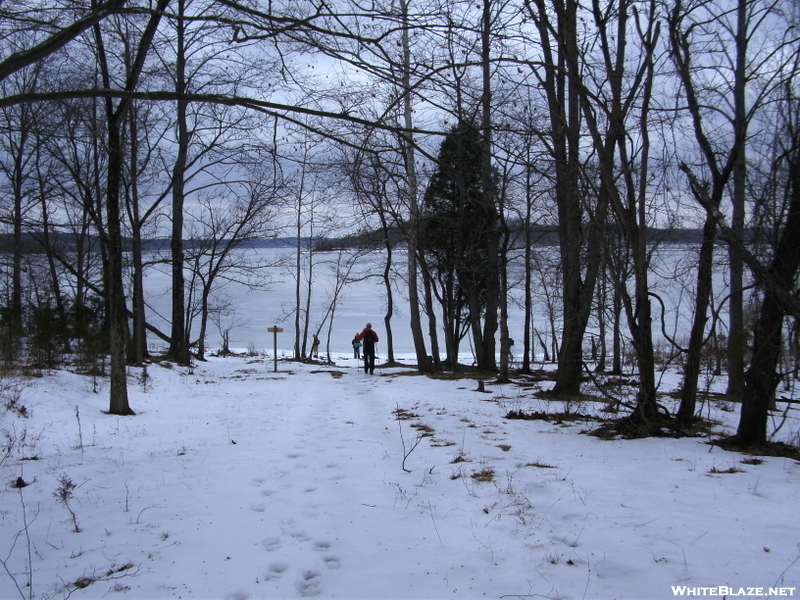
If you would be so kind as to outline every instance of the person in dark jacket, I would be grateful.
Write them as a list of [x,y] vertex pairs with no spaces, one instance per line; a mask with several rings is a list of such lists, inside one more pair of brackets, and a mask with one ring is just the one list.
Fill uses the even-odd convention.
[[313,333],[313,337],[311,351],[312,357],[317,358],[318,358],[319,349],[320,341],[317,335]]
[[367,323],[365,329],[356,336],[356,340],[363,341],[363,346],[362,351],[364,362],[364,369],[365,373],[374,374],[375,352],[375,344],[380,340],[377,334],[372,328],[371,323]]

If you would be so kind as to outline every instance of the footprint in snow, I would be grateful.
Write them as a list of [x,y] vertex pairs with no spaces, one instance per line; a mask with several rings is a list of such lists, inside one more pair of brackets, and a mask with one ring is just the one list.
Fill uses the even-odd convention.
[[267,569],[268,569],[264,579],[270,580],[274,580],[279,578],[284,572],[288,570],[289,566],[286,562],[277,561],[269,564]]
[[265,550],[271,552],[281,547],[281,538],[276,536],[271,536],[263,539],[261,543]]
[[320,573],[313,570],[305,570],[302,576],[302,579],[295,584],[301,596],[305,597],[316,596],[321,592],[321,582]]
[[285,535],[287,535],[293,538],[299,542],[305,542],[311,539],[307,532],[297,525],[296,521],[293,519],[288,519],[281,522],[281,532]]
[[340,561],[338,557],[332,556],[324,556],[323,559],[325,566],[329,569],[334,570],[340,568]]
[[301,529],[295,529],[287,531],[289,535],[293,538],[299,542],[305,542],[311,539],[309,535],[305,531]]

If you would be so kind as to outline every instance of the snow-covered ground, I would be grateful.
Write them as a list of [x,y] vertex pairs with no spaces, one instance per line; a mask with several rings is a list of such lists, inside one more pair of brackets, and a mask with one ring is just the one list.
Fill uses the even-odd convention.
[[[3,442],[11,447],[1,466],[0,520],[0,598],[233,599],[316,597],[350,599],[484,598],[657,599],[693,595],[743,596],[800,595],[800,464],[787,458],[764,458],[762,463],[707,445],[707,439],[602,440],[583,433],[595,423],[508,420],[507,411],[561,410],[532,396],[538,388],[488,384],[482,394],[472,379],[432,380],[402,368],[382,369],[365,376],[354,359],[337,355],[335,366],[279,362],[276,374],[271,357],[210,359],[191,370],[152,363],[143,381],[141,369],[130,369],[130,399],[137,416],[123,418],[104,414],[108,401],[107,383],[95,394],[92,379],[61,370],[23,381],[16,407],[25,407],[26,417],[12,410],[2,416]],[[707,415],[722,422],[717,431],[732,431],[738,415],[710,405]],[[796,437],[800,424],[792,416],[781,431]],[[588,405],[570,408],[592,413],[600,406]],[[18,476],[30,485],[15,489]],[[15,395],[7,389],[3,404]]]

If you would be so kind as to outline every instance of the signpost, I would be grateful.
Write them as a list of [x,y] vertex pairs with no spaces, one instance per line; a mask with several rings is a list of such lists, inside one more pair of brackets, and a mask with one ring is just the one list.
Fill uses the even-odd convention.
[[277,363],[277,334],[283,331],[283,328],[277,327],[278,326],[268,327],[267,331],[273,333],[274,343],[274,372],[278,372]]

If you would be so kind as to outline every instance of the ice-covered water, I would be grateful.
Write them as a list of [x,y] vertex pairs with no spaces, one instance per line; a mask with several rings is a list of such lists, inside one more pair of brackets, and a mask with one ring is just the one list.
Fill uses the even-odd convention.
[[[339,254],[335,252],[317,252],[314,261],[309,335],[320,327],[321,350],[326,350],[330,326],[330,351],[332,356],[350,355],[352,337],[370,321],[382,337],[377,351],[385,356],[387,339],[385,333],[386,292],[381,277],[385,253],[378,252],[358,260],[349,274],[351,281],[344,286],[338,297],[332,325],[327,313],[336,283],[335,270]],[[278,335],[279,354],[291,354],[294,341],[295,280],[293,274],[294,249],[252,249],[251,252],[266,253],[269,264],[278,265],[262,270],[270,282],[268,289],[253,290],[235,282],[224,285],[224,294],[235,308],[234,313],[223,321],[230,330],[230,347],[272,350],[274,341],[267,328],[277,325],[285,330]],[[693,253],[689,247],[664,248],[654,257],[651,278],[652,289],[663,299],[666,307],[665,323],[668,333],[678,339],[686,339],[691,324],[694,272],[691,268]],[[556,327],[560,327],[561,302],[558,281],[560,275],[555,248],[539,248],[534,279],[534,327],[550,345],[550,309]],[[393,339],[395,357],[413,356],[414,350],[409,325],[409,311],[404,253],[395,252]],[[146,276],[145,286],[149,307],[148,320],[166,332],[170,331],[164,316],[170,315],[169,272],[152,269]],[[515,353],[521,353],[524,334],[524,316],[522,310],[523,265],[513,261],[510,265],[509,335],[515,340]],[[222,337],[218,327],[210,321],[206,341],[208,347],[219,347]],[[661,340],[661,307],[653,302],[654,337]],[[717,298],[725,295],[725,283],[721,268],[715,282]],[[472,350],[467,336],[461,346],[461,355],[469,363]],[[598,334],[597,321],[593,318],[587,331],[587,345],[590,336]],[[726,309],[722,304],[720,316],[726,319]],[[154,346],[164,343],[154,337],[151,341]],[[305,303],[306,282],[303,282],[303,303]],[[200,325],[196,323],[192,332],[196,335]]]

